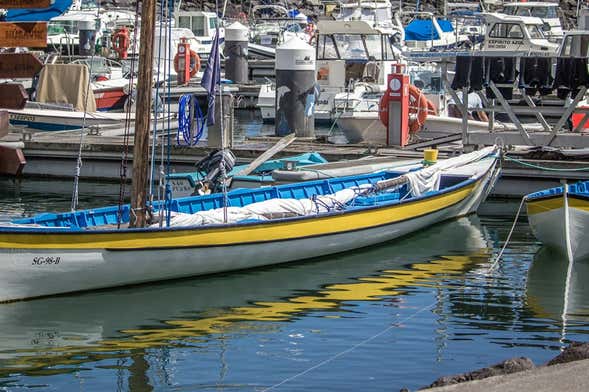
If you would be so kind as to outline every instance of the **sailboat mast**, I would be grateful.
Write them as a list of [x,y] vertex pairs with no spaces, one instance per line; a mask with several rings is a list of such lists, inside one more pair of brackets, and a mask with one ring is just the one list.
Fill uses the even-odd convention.
[[133,157],[132,191],[131,202],[130,227],[144,227],[146,223],[147,211],[147,186],[149,167],[148,157],[149,149],[149,141],[153,72],[153,54],[155,23],[155,0],[143,0],[142,4],[140,37],[139,68],[138,80],[136,89],[137,93]]

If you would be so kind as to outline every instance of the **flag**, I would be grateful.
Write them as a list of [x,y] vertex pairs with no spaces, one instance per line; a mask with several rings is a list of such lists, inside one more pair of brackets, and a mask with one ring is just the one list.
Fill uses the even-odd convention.
[[215,115],[215,95],[217,86],[220,84],[220,63],[219,40],[219,29],[217,25],[215,36],[213,40],[210,54],[201,81],[201,85],[207,90],[208,96],[207,123],[209,126],[214,125],[215,121],[214,119]]

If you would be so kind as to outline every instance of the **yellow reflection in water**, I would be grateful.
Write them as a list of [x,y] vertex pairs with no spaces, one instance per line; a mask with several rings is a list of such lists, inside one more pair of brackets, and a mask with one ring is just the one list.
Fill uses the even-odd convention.
[[[449,256],[426,263],[418,263],[411,265],[411,269],[384,270],[379,276],[359,278],[356,283],[335,284],[329,285],[312,295],[297,296],[279,301],[259,302],[246,306],[235,307],[221,313],[193,320],[170,320],[164,322],[165,326],[160,328],[129,329],[120,331],[128,337],[113,339],[106,339],[96,344],[80,346],[70,345],[36,351],[32,356],[30,350],[22,350],[21,354],[28,354],[15,358],[8,366],[15,372],[25,372],[32,369],[58,365],[72,365],[100,359],[124,356],[120,351],[131,350],[142,350],[170,344],[180,340],[187,341],[200,336],[223,333],[242,328],[252,330],[255,326],[242,322],[287,321],[297,314],[311,311],[337,309],[343,301],[354,301],[377,300],[382,297],[400,295],[399,289],[409,286],[440,287],[430,280],[439,275],[458,275],[482,257],[486,258],[486,254],[481,253],[470,256]],[[44,369],[34,374],[46,374]]]

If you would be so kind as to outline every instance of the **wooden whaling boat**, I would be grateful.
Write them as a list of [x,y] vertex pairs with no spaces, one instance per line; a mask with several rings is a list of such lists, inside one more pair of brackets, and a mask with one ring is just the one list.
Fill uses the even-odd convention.
[[442,221],[475,212],[490,191],[498,176],[499,151],[493,147],[445,160],[420,170],[401,172],[385,172],[253,189],[240,189],[226,193],[175,199],[168,204],[154,202],[152,214],[156,216],[162,211],[159,221],[145,227],[131,228],[127,226],[136,210],[127,205],[55,214],[44,214],[15,221],[0,228],[0,302],[221,272],[301,260],[369,246],[391,240]]

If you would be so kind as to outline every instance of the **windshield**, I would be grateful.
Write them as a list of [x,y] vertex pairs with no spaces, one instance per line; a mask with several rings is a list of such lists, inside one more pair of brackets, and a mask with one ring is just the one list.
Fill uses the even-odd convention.
[[538,29],[537,25],[526,25],[526,28],[529,34],[531,39],[543,39],[545,38],[541,31]]
[[345,60],[380,60],[393,59],[393,52],[387,35],[375,34],[345,34],[324,35],[320,35],[318,41],[318,60],[340,59]]
[[562,56],[587,57],[589,52],[589,35],[571,35],[566,37],[563,41],[561,52],[559,55]]
[[545,7],[547,6],[535,7],[509,6],[505,6],[505,13],[509,15],[525,16],[529,16],[543,18],[558,18],[557,11],[557,7],[553,6]]

